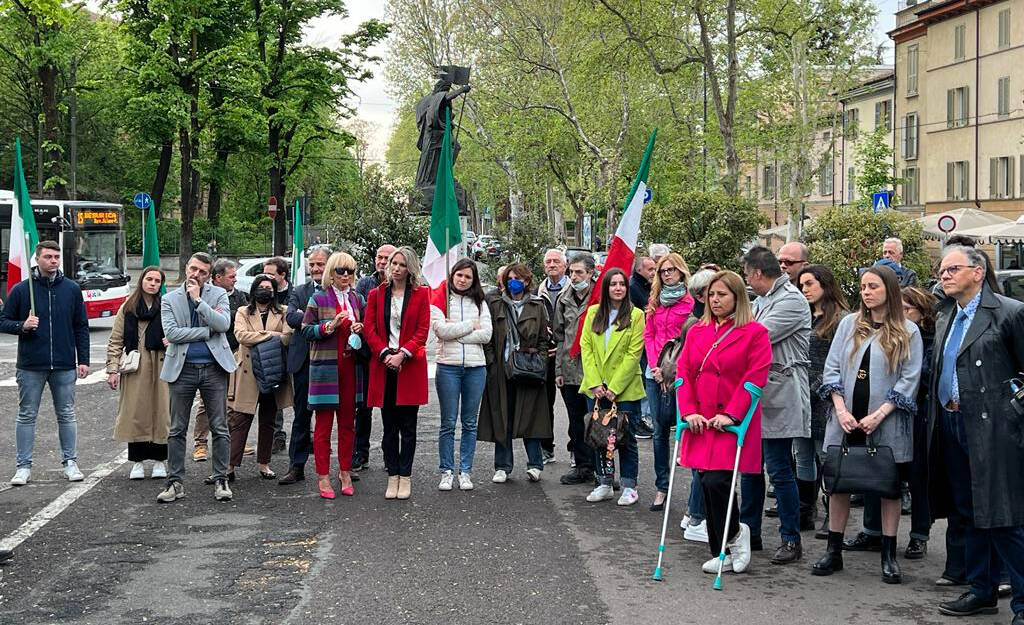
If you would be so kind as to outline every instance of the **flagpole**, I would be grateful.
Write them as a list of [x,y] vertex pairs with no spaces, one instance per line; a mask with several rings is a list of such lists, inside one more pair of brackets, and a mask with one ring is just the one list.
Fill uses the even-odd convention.
[[[30,296],[30,316],[35,316],[34,295],[34,288],[31,273],[31,261],[28,262],[29,269],[28,276],[28,285]],[[24,232],[25,244],[25,253],[27,258],[29,258],[31,243],[31,236],[29,232]]]

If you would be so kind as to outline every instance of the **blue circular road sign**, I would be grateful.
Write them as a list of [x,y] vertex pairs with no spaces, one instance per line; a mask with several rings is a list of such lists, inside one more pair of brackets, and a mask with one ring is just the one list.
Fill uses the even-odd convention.
[[134,205],[138,208],[142,210],[146,210],[152,206],[152,197],[148,193],[140,192],[135,194],[133,201]]
[[652,190],[648,187],[645,191],[644,199],[643,202],[646,203],[650,202],[653,196]]

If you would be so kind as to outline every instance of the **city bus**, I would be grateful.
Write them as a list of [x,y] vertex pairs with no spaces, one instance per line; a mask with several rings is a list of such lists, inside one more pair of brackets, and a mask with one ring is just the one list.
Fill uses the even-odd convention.
[[[123,207],[118,204],[103,202],[38,199],[31,199],[39,240],[55,240],[61,245],[62,269],[65,276],[76,281],[82,289],[87,314],[90,319],[114,316],[130,293],[130,279],[127,268]],[[0,295],[7,296],[7,268],[11,231],[11,215],[14,204],[13,192],[0,190]]]

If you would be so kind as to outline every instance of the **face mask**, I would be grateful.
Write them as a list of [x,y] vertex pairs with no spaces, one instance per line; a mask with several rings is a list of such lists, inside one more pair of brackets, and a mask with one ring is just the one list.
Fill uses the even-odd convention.
[[269,303],[274,296],[273,292],[269,289],[265,289],[261,288],[256,291],[255,298],[256,302],[261,304],[265,304]]
[[525,289],[525,284],[523,281],[516,279],[510,279],[506,281],[506,286],[509,293],[514,296],[521,294]]
[[361,337],[357,334],[349,334],[348,343],[349,347],[353,350],[358,350],[362,347],[362,342]]
[[577,292],[581,292],[586,290],[590,285],[590,280],[582,280],[578,282],[571,283],[572,288]]

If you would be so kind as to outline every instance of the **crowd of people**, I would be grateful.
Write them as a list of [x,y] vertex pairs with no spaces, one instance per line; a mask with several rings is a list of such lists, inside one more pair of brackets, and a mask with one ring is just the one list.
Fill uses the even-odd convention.
[[[925,558],[933,520],[947,517],[945,569],[936,584],[970,588],[938,609],[949,616],[996,612],[999,593],[1012,594],[1013,625],[1024,624],[1024,422],[1012,401],[1024,363],[1024,305],[1000,294],[989,257],[969,241],[955,240],[943,248],[931,291],[903,261],[900,240],[888,239],[877,263],[860,271],[856,301],[849,300],[829,268],[812,262],[803,243],[788,243],[777,252],[754,246],[742,257],[743,275],[708,264],[692,273],[682,256],[658,245],[636,261],[631,275],[612,267],[599,275],[592,255],[547,251],[542,280],[521,262],[500,268],[495,288],[485,289],[475,261],[455,262],[440,296],[424,284],[415,251],[388,245],[377,250],[374,272],[357,280],[357,263],[350,254],[316,244],[306,253],[310,282],[290,286],[285,261],[272,258],[246,294],[235,290],[235,264],[198,252],[187,261],[185,282],[164,295],[165,276],[157,266],[143,269],[136,288],[116,316],[107,352],[108,385],[121,393],[113,437],[128,445],[131,480],[150,476],[167,480],[156,500],[167,504],[184,496],[187,433],[196,412],[193,460],[212,460],[208,482],[217,500],[229,500],[242,458],[253,452],[259,477],[286,486],[302,482],[312,452],[320,497],[353,496],[360,471],[368,465],[373,408],[380,410],[387,499],[411,498],[419,407],[428,403],[428,337],[436,337],[436,392],[439,404],[438,490],[472,490],[477,442],[493,443],[493,484],[505,483],[514,475],[514,442],[521,438],[526,454],[525,478],[537,483],[555,458],[554,403],[560,393],[568,418],[567,448],[572,460],[560,483],[587,487],[586,502],[638,503],[639,440],[652,439],[654,488],[649,510],[664,511],[674,463],[689,469],[689,496],[682,525],[684,539],[707,543],[712,556],[701,568],[717,572],[720,545],[727,544],[724,571],[742,572],[766,545],[762,517],[777,516],[779,537],[769,562],[783,566],[802,560],[804,531],[826,541],[825,554],[809,568],[815,576],[842,572],[845,552],[878,551],[882,582],[902,583],[897,547],[902,512],[912,517],[904,559]],[[72,481],[84,479],[76,463],[75,379],[89,374],[88,327],[80,289],[60,274],[58,245],[42,241],[32,278],[14,287],[0,320],[0,331],[18,335],[17,467],[11,485],[25,485],[31,478],[34,428],[44,385],[54,397],[65,476]],[[889,452],[903,490],[863,496],[864,524],[853,539],[844,539],[854,495],[822,484],[831,457],[858,447]],[[293,408],[287,472],[279,477],[270,466],[284,410]],[[677,459],[669,456],[673,429],[685,421]],[[614,417],[618,425],[605,442],[593,432]],[[742,447],[728,429],[750,418]],[[737,452],[740,497],[730,497]],[[258,432],[255,450],[245,446],[254,419]],[[332,466],[332,433],[337,424],[336,475]],[[462,428],[456,464],[455,427]]]

